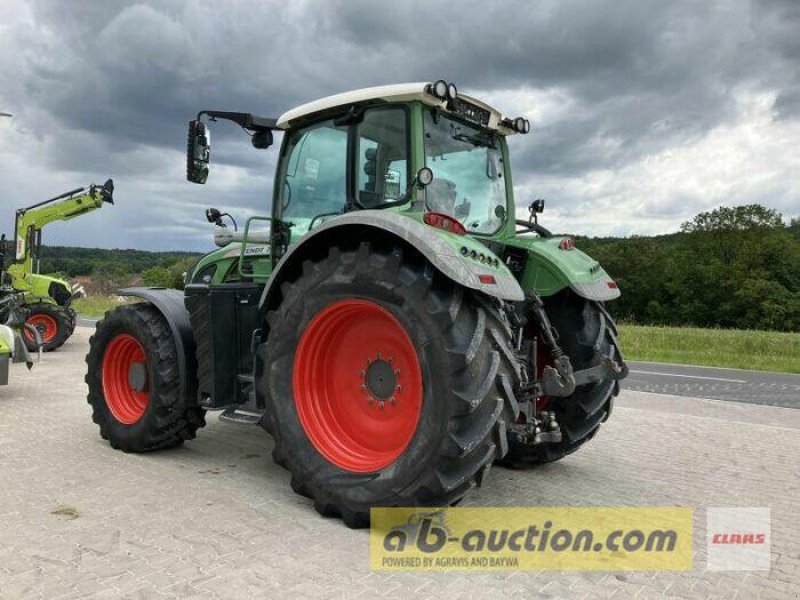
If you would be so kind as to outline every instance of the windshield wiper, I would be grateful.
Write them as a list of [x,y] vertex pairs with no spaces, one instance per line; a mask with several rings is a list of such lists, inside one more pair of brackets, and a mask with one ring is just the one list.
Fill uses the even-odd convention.
[[496,149],[497,147],[493,140],[488,140],[479,134],[469,135],[461,133],[454,133],[451,138],[460,141],[467,142],[479,147],[484,147],[492,149]]

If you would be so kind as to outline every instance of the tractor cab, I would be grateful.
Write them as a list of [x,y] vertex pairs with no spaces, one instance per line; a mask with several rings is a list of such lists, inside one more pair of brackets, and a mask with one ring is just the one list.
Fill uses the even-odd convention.
[[[187,156],[187,179],[196,183],[205,183],[209,172],[210,140],[203,117],[231,119],[257,135],[275,131],[284,132],[274,184],[271,221],[281,223],[291,243],[337,216],[360,210],[395,210],[423,219],[426,214],[438,215],[425,222],[480,236],[495,237],[513,227],[513,194],[505,136],[530,131],[530,123],[522,118],[511,120],[477,99],[459,94],[455,85],[440,80],[429,84],[405,84],[370,88],[332,96],[296,108],[273,120],[245,114],[204,111],[191,123]],[[273,247],[273,261],[277,261],[286,249]]]

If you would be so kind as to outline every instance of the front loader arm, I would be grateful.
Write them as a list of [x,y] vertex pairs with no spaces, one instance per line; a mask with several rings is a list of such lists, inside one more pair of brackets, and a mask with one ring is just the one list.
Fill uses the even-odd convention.
[[113,204],[113,181],[109,178],[103,186],[91,185],[87,188],[79,188],[45,201],[17,211],[15,227],[16,245],[16,261],[21,264],[21,270],[26,273],[32,273],[36,242],[35,237],[39,235],[43,227],[55,221],[66,221],[88,213],[100,208],[106,202]]

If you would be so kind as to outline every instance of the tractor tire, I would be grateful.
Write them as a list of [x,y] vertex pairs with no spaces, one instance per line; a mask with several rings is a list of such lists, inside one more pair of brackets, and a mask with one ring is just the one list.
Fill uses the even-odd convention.
[[[57,305],[48,303],[36,303],[28,306],[26,312],[26,324],[30,325],[39,331],[42,343],[41,350],[47,352],[59,348],[75,332],[71,317],[65,309]],[[31,353],[38,350],[34,336],[30,331],[26,331],[24,335],[25,345]]]
[[177,446],[195,437],[197,429],[205,426],[205,412],[198,407],[189,404],[180,391],[176,345],[170,327],[161,313],[150,304],[142,302],[113,309],[97,324],[95,333],[90,339],[90,348],[86,358],[88,368],[85,380],[89,387],[88,401],[93,411],[93,420],[99,427],[102,438],[108,440],[112,447],[127,452],[142,452]]
[[273,460],[290,471],[292,490],[313,500],[316,510],[324,516],[341,517],[349,528],[368,527],[371,506],[446,506],[456,503],[473,487],[483,482],[491,465],[507,451],[506,427],[515,421],[519,410],[513,390],[517,372],[510,345],[510,333],[497,309],[488,300],[445,279],[423,259],[405,258],[400,250],[378,251],[363,242],[357,250],[331,249],[327,257],[317,262],[305,261],[300,279],[283,285],[281,305],[267,314],[268,338],[257,350],[264,369],[256,384],[268,400],[262,424],[275,438]]
[[[595,436],[601,425],[609,416],[614,398],[619,392],[619,382],[609,378],[577,387],[571,396],[559,398],[551,397],[545,409],[554,411],[562,429],[562,442],[530,445],[524,443],[510,432],[509,438],[509,451],[500,464],[514,468],[528,468],[558,460],[575,452]],[[616,361],[623,360],[617,339],[617,330],[615,324],[602,305],[579,297],[571,292],[562,292],[552,297],[544,299],[545,309],[550,320],[557,331],[559,344],[570,359],[575,371],[591,367],[596,347],[603,354]]]

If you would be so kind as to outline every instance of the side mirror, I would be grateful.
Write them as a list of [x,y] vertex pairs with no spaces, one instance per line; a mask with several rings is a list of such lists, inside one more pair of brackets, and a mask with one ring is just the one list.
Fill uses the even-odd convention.
[[187,180],[194,183],[204,184],[207,180],[209,167],[210,149],[210,133],[206,125],[202,122],[198,120],[193,120],[189,122],[189,127],[187,141]]
[[212,207],[206,209],[205,214],[207,219],[209,223],[213,223],[218,225],[222,225],[221,219],[222,213],[217,209]]
[[543,213],[545,205],[545,199],[536,199],[531,203],[529,207],[529,211],[532,215],[534,214],[539,214]]
[[256,132],[252,135],[251,140],[251,144],[257,149],[266,149],[270,147],[273,142],[273,138],[272,131],[268,129],[264,129]]

